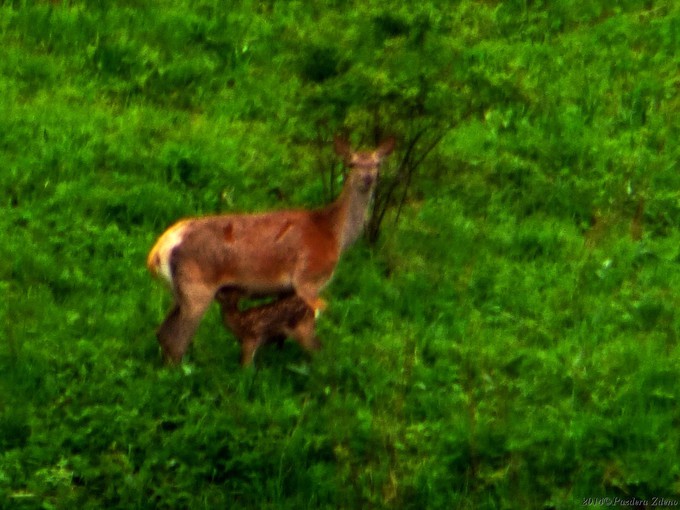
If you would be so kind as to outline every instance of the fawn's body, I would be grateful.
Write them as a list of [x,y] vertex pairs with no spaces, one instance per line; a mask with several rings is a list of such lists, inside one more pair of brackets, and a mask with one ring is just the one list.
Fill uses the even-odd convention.
[[330,279],[341,254],[362,232],[368,207],[376,182],[380,162],[393,150],[394,140],[388,140],[372,152],[352,152],[346,142],[336,138],[336,150],[351,168],[340,196],[328,206],[314,210],[294,210],[249,214],[232,214],[202,217],[183,220],[170,227],[158,240],[150,252],[147,261],[150,271],[166,280],[173,291],[175,304],[158,331],[157,336],[166,357],[175,363],[181,360],[201,319],[220,288],[225,286],[238,288],[249,294],[277,294],[293,292],[315,311],[324,307],[318,293]]
[[241,365],[247,365],[251,363],[258,348],[265,343],[276,342],[281,344],[285,338],[293,338],[303,348],[308,351],[317,350],[321,346],[315,336],[315,323],[314,310],[295,294],[285,295],[269,303],[244,310],[239,310],[239,301],[243,296],[242,291],[226,288],[217,291],[216,299],[221,305],[223,322],[226,327],[232,330],[241,345]]

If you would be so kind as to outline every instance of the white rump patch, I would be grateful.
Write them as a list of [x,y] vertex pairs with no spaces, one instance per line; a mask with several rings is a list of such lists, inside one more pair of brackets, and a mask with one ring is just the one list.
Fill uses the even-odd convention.
[[182,242],[185,229],[189,222],[182,221],[169,228],[161,237],[158,241],[155,249],[158,259],[158,274],[172,286],[172,273],[170,263],[170,257],[174,248]]

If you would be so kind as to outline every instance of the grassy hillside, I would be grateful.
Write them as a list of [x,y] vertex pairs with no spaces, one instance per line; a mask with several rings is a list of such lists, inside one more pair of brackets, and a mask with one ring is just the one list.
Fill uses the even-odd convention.
[[[378,1],[261,2],[165,1],[16,1],[0,3],[0,385],[0,509],[290,508],[565,509],[664,498],[667,507],[680,503],[680,226],[679,120],[680,8],[672,0],[566,1],[407,2],[391,8]],[[330,305],[317,324],[324,349],[311,359],[294,344],[261,349],[255,369],[240,369],[237,342],[222,328],[216,308],[207,315],[182,367],[163,367],[154,334],[171,298],[147,273],[144,258],[157,236],[178,217],[219,212],[318,206],[337,193],[342,176],[332,153],[332,134],[349,131],[355,144],[369,146],[385,134],[396,134],[400,145],[384,170],[371,236],[348,251],[324,295]]]

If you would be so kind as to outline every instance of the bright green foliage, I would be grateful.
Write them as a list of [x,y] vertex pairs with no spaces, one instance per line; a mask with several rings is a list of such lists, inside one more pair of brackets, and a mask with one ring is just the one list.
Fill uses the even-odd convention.
[[[671,0],[401,2],[354,1],[284,2],[10,0],[0,3],[0,409],[0,509],[341,508],[475,509],[582,508],[585,497],[680,501],[680,259],[679,138],[680,7]],[[345,255],[325,296],[331,304],[317,325],[325,349],[310,359],[292,343],[259,352],[256,370],[239,368],[237,342],[222,329],[216,309],[208,314],[182,367],[163,367],[153,333],[169,305],[169,294],[150,279],[143,262],[153,241],[171,222],[188,215],[318,206],[338,193],[342,175],[331,149],[334,132],[350,132],[354,143],[369,146],[385,135],[397,135],[398,148],[384,169],[370,244],[361,241]]]

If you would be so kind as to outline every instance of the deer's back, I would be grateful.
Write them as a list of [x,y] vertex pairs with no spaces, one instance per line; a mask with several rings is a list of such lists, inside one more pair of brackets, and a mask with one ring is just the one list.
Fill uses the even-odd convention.
[[175,244],[172,248],[172,266],[181,270],[183,266],[191,266],[191,271],[200,271],[204,280],[218,284],[234,284],[245,288],[252,292],[275,292],[290,288],[294,274],[303,266],[312,273],[322,275],[331,274],[339,255],[338,243],[324,215],[317,211],[297,211],[293,210],[254,214],[212,216],[185,220],[179,223],[181,228],[174,226],[167,230]]

